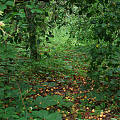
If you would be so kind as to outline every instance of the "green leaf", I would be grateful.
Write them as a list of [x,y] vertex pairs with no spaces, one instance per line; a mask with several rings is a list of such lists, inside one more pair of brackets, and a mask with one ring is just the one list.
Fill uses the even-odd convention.
[[26,7],[31,9],[35,6],[30,5],[26,5]]
[[47,116],[46,115],[46,120],[62,120],[62,115],[60,113],[56,112],[54,113],[52,113]]
[[47,108],[48,106],[52,106],[57,104],[57,101],[54,100],[53,96],[47,96],[45,97],[39,96],[35,101],[34,103],[38,105],[40,106],[38,107]]
[[18,16],[19,14],[21,18],[25,18],[25,13],[19,13]]
[[0,99],[3,99],[4,97],[4,89],[0,88]]
[[7,97],[18,97],[19,96],[18,92],[19,94],[19,90],[9,90],[7,93]]
[[65,65],[66,69],[71,70],[72,70],[72,66],[66,66]]
[[64,101],[60,102],[60,105],[58,106],[63,106],[68,107],[68,108],[72,106],[74,104],[71,102]]
[[32,9],[31,12],[34,13],[42,13],[42,11],[38,9]]
[[15,107],[9,107],[5,109],[5,115],[4,113],[3,118],[7,118],[14,117],[15,114],[16,116]]
[[118,120],[115,118],[111,118],[111,120]]
[[28,120],[24,117],[20,118],[18,119],[20,120]]
[[7,114],[11,114],[11,115],[15,113],[15,107],[9,107],[5,109],[5,110]]
[[8,7],[4,4],[0,4],[0,10],[3,11]]
[[39,110],[41,111],[33,111],[32,113],[33,117],[38,117],[43,119],[47,117],[45,116],[48,116],[48,111],[44,110]]
[[120,96],[120,90],[118,90],[116,95]]
[[103,28],[107,26],[106,25],[104,22],[102,25]]
[[4,114],[4,109],[0,108],[0,115]]
[[5,4],[9,6],[13,6],[14,5],[14,1],[7,1]]

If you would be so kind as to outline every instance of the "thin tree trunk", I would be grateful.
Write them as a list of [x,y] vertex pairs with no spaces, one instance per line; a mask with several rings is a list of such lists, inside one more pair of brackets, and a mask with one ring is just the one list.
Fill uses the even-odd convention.
[[36,36],[36,29],[34,19],[34,14],[30,12],[32,11],[29,9],[25,8],[24,11],[25,9],[26,18],[28,22],[28,28],[29,36],[30,50],[30,58],[35,59],[36,61],[37,57],[37,49]]

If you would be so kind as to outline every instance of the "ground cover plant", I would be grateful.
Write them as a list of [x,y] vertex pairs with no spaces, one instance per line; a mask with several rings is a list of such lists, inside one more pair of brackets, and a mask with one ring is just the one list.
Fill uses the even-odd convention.
[[120,69],[120,4],[119,0],[86,0],[82,1],[78,0],[66,0],[68,1],[60,0],[61,1],[53,0],[20,0],[5,0],[0,2],[0,25],[0,119],[3,120],[119,120],[120,118]]

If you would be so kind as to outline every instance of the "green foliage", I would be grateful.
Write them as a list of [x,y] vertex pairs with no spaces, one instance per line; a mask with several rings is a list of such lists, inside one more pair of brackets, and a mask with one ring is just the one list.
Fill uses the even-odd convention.
[[[0,24],[0,119],[6,120],[7,119],[25,120],[29,119],[42,120],[60,120],[65,119],[60,110],[62,110],[67,114],[68,110],[70,113],[67,117],[73,116],[73,119],[81,119],[85,117],[83,113],[87,114],[85,107],[89,107],[89,110],[93,109],[97,110],[90,115],[97,115],[107,108],[118,112],[120,96],[119,84],[120,76],[120,47],[119,49],[120,41],[119,37],[120,25],[120,4],[118,0],[95,0],[97,1],[89,0],[81,1],[77,0],[75,1],[71,0],[65,1],[38,1],[34,0],[20,1],[4,0],[6,1],[0,1],[0,10],[4,11],[4,13],[0,19],[6,25],[4,26]],[[74,117],[77,113],[79,116]],[[69,97],[73,98],[70,101]]]
[[[118,12],[115,14],[113,10],[115,9],[117,10],[115,11],[119,11],[119,9],[117,5],[116,6],[116,8],[112,6],[111,7],[109,3],[107,8],[112,10],[108,12],[108,10],[104,11],[103,15],[98,17],[97,21],[98,21],[94,26],[95,38],[96,36],[98,40],[98,44],[96,46],[94,45],[92,49],[91,47],[91,53],[90,53],[92,57],[91,62],[90,74],[93,79],[95,77],[96,81],[97,80],[95,85],[98,85],[95,87],[98,87],[101,82],[102,82],[110,87],[114,87],[112,88],[110,88],[111,90],[116,88],[117,90],[118,86],[114,86],[114,85],[118,85],[118,80],[115,80],[114,75],[119,79],[119,71],[116,70],[119,69],[119,64],[120,66],[119,59],[119,50],[114,43],[115,39],[117,40],[118,34],[116,34],[118,31],[119,24],[116,23],[116,21],[119,21],[118,18],[119,15],[117,14]],[[101,42],[102,38],[104,42]],[[114,20],[113,18],[114,15]],[[114,3],[116,4],[118,3]],[[116,36],[116,38],[114,37]],[[116,76],[117,74],[118,76]],[[105,78],[106,76],[106,80]],[[113,81],[115,82],[112,82]]]
[[40,110],[42,111],[33,111],[32,114],[34,118],[40,118],[42,120],[42,119],[51,120],[49,119],[58,120],[62,120],[62,116],[57,112],[49,114],[49,112],[44,110]]
[[[119,98],[120,97],[115,97],[118,92],[119,88],[119,80],[120,78],[119,73],[120,75],[119,69],[120,65],[119,50],[119,32],[120,20],[119,22],[120,14],[119,15],[120,8],[120,4],[118,0],[114,1],[109,0],[104,2],[103,0],[102,1],[100,0],[92,2],[90,0],[90,2],[86,0],[86,1],[82,2],[74,1],[73,4],[77,5],[75,14],[70,15],[74,17],[75,21],[73,20],[71,24],[72,28],[74,27],[75,28],[71,30],[72,35],[76,37],[78,42],[76,45],[79,45],[81,48],[81,43],[87,41],[87,46],[89,43],[88,56],[89,65],[88,76],[92,79],[87,81],[89,83],[88,87],[93,86],[95,94],[90,96],[102,99],[97,100],[101,104],[100,109],[105,109],[107,104],[109,106],[110,103],[112,103],[114,107],[118,108],[119,106],[118,102]],[[101,98],[101,93],[103,97],[104,98]],[[111,99],[111,96],[113,96],[113,99]],[[104,104],[103,102],[99,101],[104,101]],[[73,6],[72,11],[74,8]],[[85,105],[87,102],[86,100]],[[87,3],[86,5],[84,4]],[[93,82],[94,79],[94,84]]]

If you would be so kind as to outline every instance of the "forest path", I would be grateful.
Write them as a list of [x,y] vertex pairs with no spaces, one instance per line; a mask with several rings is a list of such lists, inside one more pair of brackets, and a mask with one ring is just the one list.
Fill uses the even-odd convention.
[[[106,111],[104,114],[103,112],[99,113],[99,116],[97,116],[98,112],[94,110],[95,107],[94,102],[96,102],[95,98],[91,98],[89,95],[92,89],[92,85],[88,91],[89,78],[87,76],[87,71],[88,63],[86,63],[87,56],[85,53],[81,54],[81,52],[77,52],[76,50],[66,50],[63,55],[55,56],[52,59],[59,61],[61,58],[63,63],[64,61],[64,68],[62,65],[62,70],[60,69],[61,65],[59,67],[59,64],[55,64],[54,68],[48,65],[48,69],[40,69],[39,72],[31,72],[33,73],[28,75],[30,76],[23,76],[25,77],[27,82],[28,82],[25,86],[29,85],[30,86],[28,91],[29,91],[26,95],[25,100],[29,101],[29,99],[31,99],[35,100],[41,96],[44,98],[48,96],[56,96],[54,95],[60,96],[67,102],[61,107],[58,105],[52,106],[54,105],[50,105],[45,109],[49,111],[52,110],[60,112],[63,116],[63,120],[76,120],[76,118],[96,120],[110,120],[111,116],[110,111]],[[91,106],[94,109],[90,109]],[[39,110],[39,107],[35,109]],[[71,105],[72,102],[72,107]]]

